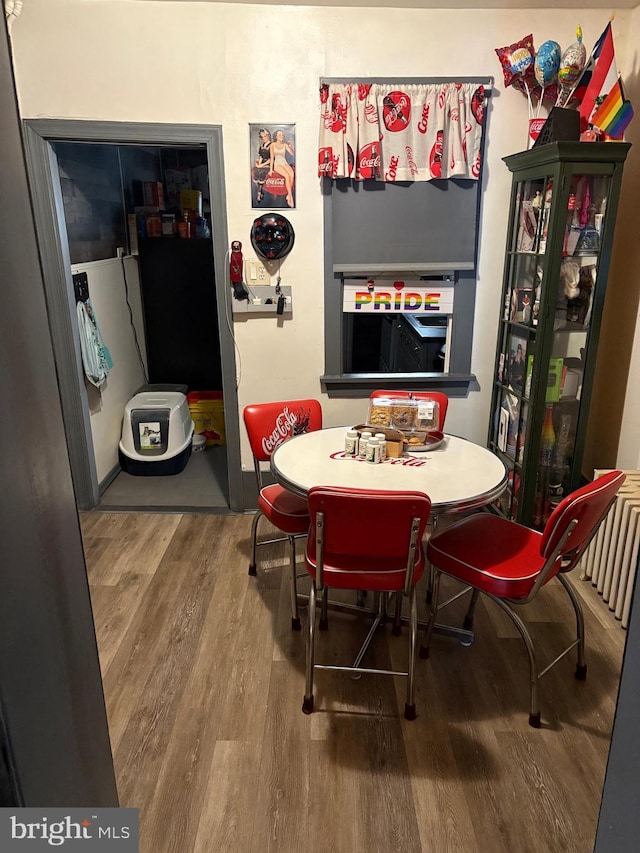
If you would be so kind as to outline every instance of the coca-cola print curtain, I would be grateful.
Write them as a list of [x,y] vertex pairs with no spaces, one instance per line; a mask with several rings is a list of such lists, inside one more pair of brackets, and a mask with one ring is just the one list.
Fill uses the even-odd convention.
[[319,141],[318,176],[333,178],[373,179],[391,182],[459,178],[478,179],[480,172],[485,92],[482,83],[443,82],[428,84],[380,84],[322,83],[320,89],[321,113]]

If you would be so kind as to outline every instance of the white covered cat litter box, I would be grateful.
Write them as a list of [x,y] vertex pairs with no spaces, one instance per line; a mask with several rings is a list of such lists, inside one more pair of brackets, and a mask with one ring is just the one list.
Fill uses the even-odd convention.
[[133,475],[148,476],[177,474],[184,469],[191,453],[194,429],[185,394],[177,391],[156,389],[139,392],[129,400],[125,407],[119,453],[121,467],[126,472]]

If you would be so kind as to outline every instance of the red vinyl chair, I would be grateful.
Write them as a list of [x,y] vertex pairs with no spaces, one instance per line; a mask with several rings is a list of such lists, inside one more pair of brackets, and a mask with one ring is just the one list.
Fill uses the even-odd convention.
[[[322,411],[320,403],[314,399],[301,399],[250,405],[244,408],[243,415],[253,456],[255,473],[259,492],[258,499],[258,509],[253,521],[251,534],[252,542],[252,555],[248,573],[256,576],[256,546],[287,540],[290,544],[291,561],[290,576],[292,619],[292,630],[300,630],[301,626],[298,612],[297,593],[295,537],[307,534],[310,522],[306,500],[291,493],[278,484],[263,485],[261,463],[268,462],[274,450],[285,440],[296,435],[322,429]],[[257,542],[258,522],[263,515],[285,536]]]
[[[606,474],[567,496],[553,511],[541,533],[489,513],[483,513],[468,517],[432,537],[427,545],[427,557],[434,569],[433,601],[420,657],[428,657],[430,640],[438,609],[439,576],[443,572],[461,581],[473,590],[469,609],[465,621],[465,628],[471,629],[474,609],[479,593],[484,593],[507,613],[522,636],[528,653],[530,668],[530,702],[529,725],[540,728],[538,679],[571,650],[577,646],[577,666],[574,677],[584,681],[587,670],[584,653],[584,623],[581,604],[566,574],[574,568],[605,516],[625,478],[621,470]],[[538,672],[533,642],[523,621],[511,606],[528,604],[553,577],[558,578],[571,600],[576,616],[577,638],[542,672]]]
[[[302,711],[311,714],[314,707],[313,685],[315,668],[405,676],[408,680],[405,715],[408,720],[415,719],[414,663],[417,639],[417,610],[415,587],[426,567],[422,539],[431,509],[430,498],[419,492],[369,491],[365,490],[318,486],[309,490],[308,501],[311,522],[306,550],[306,568],[312,579],[309,601],[309,618],[306,657],[306,686]],[[376,591],[380,604],[376,618],[352,667],[315,664],[315,636],[316,596],[321,593],[326,617],[327,588]],[[410,647],[407,672],[360,668],[360,664],[374,633],[384,616],[385,592],[410,597]]]
[[370,395],[370,400],[378,398],[389,398],[389,397],[413,399],[418,401],[432,399],[438,402],[439,408],[439,419],[438,430],[443,431],[445,422],[448,404],[448,398],[444,393],[436,391],[385,390],[374,390]]

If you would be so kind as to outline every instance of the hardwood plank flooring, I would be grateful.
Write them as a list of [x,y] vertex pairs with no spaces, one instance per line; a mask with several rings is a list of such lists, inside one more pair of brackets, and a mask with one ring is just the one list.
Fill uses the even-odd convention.
[[[304,635],[290,631],[286,544],[260,547],[258,577],[248,577],[251,515],[93,513],[82,514],[83,535],[121,805],[140,808],[142,853],[288,853],[302,849],[320,853],[421,853],[531,853],[555,849],[573,853],[592,851],[614,713],[625,634],[590,584],[573,578],[585,605],[589,677],[585,683],[573,679],[574,659],[564,660],[541,680],[542,730],[528,727],[528,665],[523,645],[508,619],[489,602],[478,602],[475,643],[467,649],[440,635],[433,638],[430,660],[418,661],[416,674],[418,719],[411,724],[403,719],[405,680],[365,675],[356,681],[342,673],[322,671],[316,675],[316,712],[308,717],[300,712],[304,690]],[[552,660],[573,629],[572,611],[561,589],[551,584],[524,614],[544,660]],[[366,633],[369,620],[331,612],[329,631],[318,634],[317,662],[350,662]],[[388,627],[376,634],[367,659],[371,666],[405,668],[408,636],[393,637]],[[466,602],[459,601],[450,606],[446,621],[460,625]]]

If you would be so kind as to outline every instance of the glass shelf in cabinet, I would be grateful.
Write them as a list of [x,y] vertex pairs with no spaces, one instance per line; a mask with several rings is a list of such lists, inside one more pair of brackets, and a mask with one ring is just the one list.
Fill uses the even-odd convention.
[[521,330],[528,334],[530,340],[535,336],[535,332],[537,328],[537,325],[531,325],[515,320],[503,320],[501,321],[510,327]]

